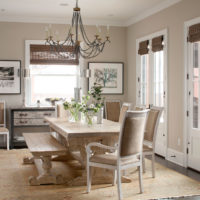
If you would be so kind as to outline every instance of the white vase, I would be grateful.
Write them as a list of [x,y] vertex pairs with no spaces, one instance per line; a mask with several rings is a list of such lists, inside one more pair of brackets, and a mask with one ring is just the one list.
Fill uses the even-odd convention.
[[102,124],[103,122],[103,106],[102,109],[101,107],[97,113],[97,124]]

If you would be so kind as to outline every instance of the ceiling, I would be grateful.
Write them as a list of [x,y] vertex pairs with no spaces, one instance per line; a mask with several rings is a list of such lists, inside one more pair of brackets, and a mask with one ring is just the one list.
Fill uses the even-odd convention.
[[[79,6],[81,9],[82,18],[84,24],[93,24],[106,25],[108,24],[116,26],[127,26],[132,24],[172,5],[182,0],[79,0]],[[73,7],[75,6],[75,0],[0,0],[0,21],[27,22],[55,23],[69,23],[71,19]]]

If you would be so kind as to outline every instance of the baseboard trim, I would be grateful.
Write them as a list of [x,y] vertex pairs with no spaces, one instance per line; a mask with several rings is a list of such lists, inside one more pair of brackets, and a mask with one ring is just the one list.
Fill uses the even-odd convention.
[[173,149],[169,148],[167,150],[167,155],[166,160],[167,160],[183,167],[184,167],[184,154],[183,152],[179,152]]

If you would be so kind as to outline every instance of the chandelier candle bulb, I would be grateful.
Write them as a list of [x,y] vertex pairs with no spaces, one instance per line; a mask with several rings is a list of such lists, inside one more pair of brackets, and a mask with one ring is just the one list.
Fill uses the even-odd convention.
[[53,25],[49,24],[49,36],[52,37],[52,26]]
[[109,36],[109,25],[107,25],[107,36]]
[[56,41],[59,42],[59,33],[56,29],[55,33]]
[[45,26],[46,39],[48,39],[49,35],[49,31],[47,26]]

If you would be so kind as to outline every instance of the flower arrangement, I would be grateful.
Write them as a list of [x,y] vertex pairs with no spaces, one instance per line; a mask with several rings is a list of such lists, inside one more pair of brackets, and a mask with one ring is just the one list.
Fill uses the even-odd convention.
[[[104,105],[104,98],[101,97],[102,90],[102,86],[101,86],[96,83],[93,86],[89,92],[88,90],[88,95],[82,97],[81,102],[77,102],[73,99],[71,99],[71,102],[65,101],[63,104],[65,109],[70,111],[71,114],[75,121],[78,121],[79,119],[79,115],[80,111],[85,117],[88,124],[88,125],[92,125],[92,119],[93,115],[99,111]],[[91,102],[93,103],[88,103]]]

